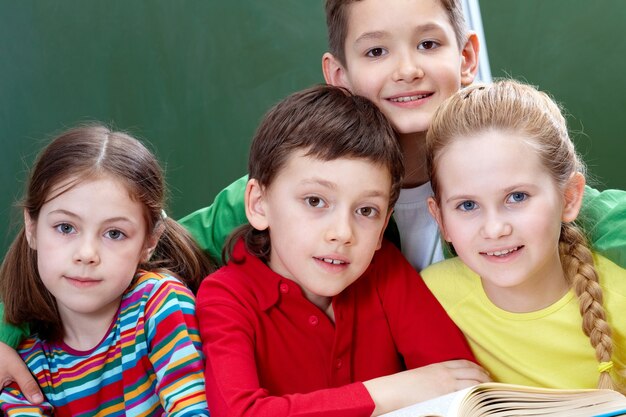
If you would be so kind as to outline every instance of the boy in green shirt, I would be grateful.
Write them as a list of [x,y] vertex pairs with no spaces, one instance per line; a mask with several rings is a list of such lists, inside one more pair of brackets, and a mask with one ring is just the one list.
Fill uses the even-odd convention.
[[[327,83],[344,87],[375,102],[395,127],[405,158],[405,177],[402,191],[394,209],[395,239],[412,265],[419,270],[445,257],[436,225],[428,213],[426,201],[432,195],[425,162],[424,141],[433,113],[439,104],[460,88],[472,83],[477,72],[479,44],[476,34],[466,29],[459,0],[326,0],[326,11],[330,51],[322,56],[322,69]],[[596,251],[626,267],[626,192],[614,190],[601,192],[587,187],[581,217]],[[218,194],[213,204],[184,217],[181,222],[213,258],[220,259],[223,243],[233,229],[246,222],[243,198],[247,177],[236,181]],[[15,378],[30,400],[37,391],[36,385],[21,363],[14,363],[18,357],[8,346],[0,343],[0,384]],[[21,337],[21,331],[2,325],[0,329],[0,342],[13,343]]]

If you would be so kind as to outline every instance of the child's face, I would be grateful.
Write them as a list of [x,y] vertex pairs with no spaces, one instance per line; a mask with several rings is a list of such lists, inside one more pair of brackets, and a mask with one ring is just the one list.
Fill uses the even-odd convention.
[[269,228],[271,240],[271,253],[269,265],[272,270],[298,283],[309,300],[319,306],[326,305],[327,298],[337,295],[361,276],[370,263],[374,253],[380,246],[383,232],[390,214],[388,208],[391,185],[391,177],[387,169],[363,159],[353,159],[341,158],[330,162],[304,156],[299,152],[291,157],[269,187],[263,191],[256,208],[263,212],[263,216],[250,220],[254,227],[261,229]]
[[[121,296],[131,282],[139,263],[146,254],[146,224],[142,203],[130,198],[128,191],[120,182],[107,176],[83,181],[43,205],[37,221],[33,222],[26,215],[26,229],[30,246],[37,251],[38,270],[43,283],[56,299],[62,320],[78,314],[92,317],[112,317],[117,310]],[[64,188],[67,182],[52,190],[51,195]]]
[[454,30],[442,5],[436,0],[362,0],[350,4],[348,12],[348,29],[345,44],[345,68],[338,65],[335,72],[324,70],[328,82],[344,86],[355,93],[369,98],[380,108],[401,135],[427,131],[434,112],[441,102],[457,91],[460,87],[472,83],[476,69],[476,49],[475,37],[461,50],[456,40]]
[[439,182],[440,207],[436,208],[433,199],[428,204],[440,224],[444,238],[453,245],[461,259],[482,278],[484,289],[495,304],[502,306],[510,305],[513,299],[502,295],[528,295],[532,298],[552,302],[562,295],[566,286],[558,251],[561,222],[574,220],[578,212],[565,197],[565,191],[558,186],[542,163],[536,151],[519,135],[491,130],[471,137],[458,138],[445,148],[437,160],[437,178]]

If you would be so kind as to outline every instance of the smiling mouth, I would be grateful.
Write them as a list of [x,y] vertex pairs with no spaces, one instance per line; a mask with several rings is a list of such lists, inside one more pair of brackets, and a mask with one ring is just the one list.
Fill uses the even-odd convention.
[[432,95],[434,93],[430,93],[426,94],[422,94],[418,95],[406,96],[399,97],[388,99],[392,102],[402,103],[416,101],[426,98]]
[[347,262],[336,259],[328,258],[314,258],[316,259],[324,262],[329,264],[336,265],[342,265],[347,263]]
[[522,246],[518,246],[513,248],[496,251],[490,252],[481,252],[481,254],[484,254],[490,256],[502,257],[514,252],[524,247],[523,244]]

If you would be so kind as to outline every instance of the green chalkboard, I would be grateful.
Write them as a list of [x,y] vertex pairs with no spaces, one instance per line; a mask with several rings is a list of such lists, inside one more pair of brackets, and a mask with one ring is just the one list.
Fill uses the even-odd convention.
[[42,143],[66,128],[85,121],[98,120],[132,133],[149,142],[165,166],[171,193],[170,216],[178,217],[208,204],[219,190],[245,173],[248,144],[260,119],[270,106],[291,92],[323,81],[321,73],[321,56],[327,46],[322,0],[219,1],[211,0],[106,0],[68,0],[52,1],[26,0],[0,0],[0,246],[3,254],[15,230],[8,223],[18,220],[11,206],[22,190],[27,169]]
[[494,77],[511,76],[525,80],[552,94],[569,112],[568,120],[578,149],[587,163],[592,183],[599,189],[612,188],[626,189],[626,169],[623,164],[626,157],[626,135],[623,125],[626,118],[626,39],[624,32],[626,21],[626,0],[479,0],[492,73]]
[[[81,122],[97,120],[127,131],[149,142],[165,166],[171,191],[170,215],[177,218],[209,203],[219,190],[244,173],[249,141],[260,118],[271,105],[291,92],[322,81],[320,61],[326,46],[323,0],[106,0],[0,0],[0,250],[3,254],[15,229],[9,226],[19,220],[11,206],[21,192],[27,169],[41,144],[64,129]],[[513,75],[529,81],[554,94],[570,111],[573,128],[585,132],[575,137],[601,187],[626,188],[626,180],[620,163],[626,149],[620,124],[626,111],[626,96],[621,75],[626,74],[626,38],[622,35],[626,14],[626,3],[622,0],[481,0],[482,17],[493,76]]]

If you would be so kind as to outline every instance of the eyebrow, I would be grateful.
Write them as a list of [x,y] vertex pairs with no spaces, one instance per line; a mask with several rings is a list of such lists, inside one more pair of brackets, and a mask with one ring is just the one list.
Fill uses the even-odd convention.
[[[503,193],[507,194],[520,189],[536,189],[537,187],[536,185],[529,183],[518,183],[511,186],[507,187],[502,190]],[[445,200],[446,203],[456,200],[475,200],[477,196],[462,194],[458,195],[454,195]]]
[[[58,209],[50,212],[49,215],[57,215],[55,214],[63,215],[79,219],[81,219],[81,217],[77,214],[67,210],[63,209]],[[110,223],[114,222],[121,221],[129,223],[134,223],[128,218],[123,216],[119,216],[117,217],[116,217],[105,219],[104,223]]]
[[[319,185],[333,190],[337,190],[337,185],[333,182],[321,179],[317,179],[306,179],[301,182],[302,185]],[[365,197],[377,197],[388,198],[391,192],[382,192],[378,190],[368,190],[362,195]]]
[[[370,40],[379,40],[389,36],[389,32],[385,31],[372,31],[370,32],[365,32],[355,39],[355,43],[358,44],[358,43]],[[438,24],[430,22],[425,24],[419,25],[414,28],[414,32],[416,33],[431,32],[429,31],[443,30],[442,26]]]

